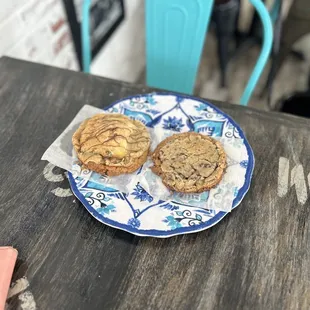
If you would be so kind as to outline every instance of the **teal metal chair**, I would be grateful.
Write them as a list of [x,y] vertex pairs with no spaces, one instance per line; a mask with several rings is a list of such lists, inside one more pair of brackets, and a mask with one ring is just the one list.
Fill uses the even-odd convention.
[[[199,65],[203,45],[208,27],[213,5],[213,0],[145,0],[146,20],[146,68],[147,84],[150,86],[183,93],[192,94]],[[273,37],[273,31],[271,18],[264,4],[261,0],[249,0],[257,11],[263,25],[264,33],[264,39],[261,52],[256,64],[244,91],[240,101],[241,105],[247,105],[271,52]],[[81,25],[82,47],[83,71],[89,73],[91,57],[89,30],[89,15],[91,0],[84,0],[82,11],[82,21]]]

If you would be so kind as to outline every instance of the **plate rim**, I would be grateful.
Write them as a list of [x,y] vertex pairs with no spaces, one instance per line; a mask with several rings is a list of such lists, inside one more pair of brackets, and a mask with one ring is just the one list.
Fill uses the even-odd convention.
[[[199,226],[183,227],[176,228],[172,230],[163,231],[152,229],[148,230],[138,229],[125,224],[120,223],[105,217],[100,214],[92,207],[89,204],[83,195],[77,188],[75,181],[71,172],[68,172],[68,179],[74,195],[79,199],[90,214],[99,221],[109,226],[126,231],[135,235],[147,237],[156,237],[163,238],[175,236],[177,235],[193,233],[205,230],[215,225],[225,217],[229,212],[220,211],[214,216]],[[144,97],[148,95],[165,96],[173,96],[177,99],[190,99],[208,105],[220,114],[225,116],[232,124],[232,125],[238,129],[240,137],[243,139],[247,150],[248,160],[248,164],[245,176],[245,184],[239,189],[238,193],[233,202],[232,210],[236,208],[241,202],[248,191],[249,190],[253,174],[255,164],[254,153],[243,131],[240,127],[231,117],[208,101],[188,95],[182,94],[178,94],[167,92],[151,92],[153,93],[138,94],[122,98],[114,102],[103,108],[104,112],[107,110],[123,101],[135,98]]]

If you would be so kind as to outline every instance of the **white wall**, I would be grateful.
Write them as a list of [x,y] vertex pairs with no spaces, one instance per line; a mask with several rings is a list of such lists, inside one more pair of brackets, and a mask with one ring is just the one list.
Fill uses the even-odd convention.
[[[70,69],[74,70],[78,70],[78,65],[75,54],[69,26],[67,22],[65,11],[61,0],[2,0],[0,11],[0,55],[7,55],[13,57]],[[94,60],[91,69],[91,73],[98,75],[131,82],[135,81],[143,69],[145,63],[144,48],[144,0],[125,0],[125,19],[118,28]],[[57,31],[53,30],[58,23],[61,25]]]
[[108,44],[106,44],[94,60],[91,69],[91,73],[98,75],[130,82],[135,82],[139,76],[145,65],[145,43],[144,10],[144,0],[124,0],[126,15],[125,19],[109,40]]

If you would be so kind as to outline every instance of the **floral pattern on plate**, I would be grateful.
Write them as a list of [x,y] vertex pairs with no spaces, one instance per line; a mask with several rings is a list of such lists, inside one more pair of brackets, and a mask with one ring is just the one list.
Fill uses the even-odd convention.
[[[136,184],[133,190],[127,195],[106,185],[92,182],[90,180],[75,176],[69,173],[69,182],[74,193],[92,215],[98,220],[105,224],[140,236],[161,237],[166,237],[205,230],[220,221],[228,213],[205,208],[198,206],[194,206],[191,202],[195,201],[195,195],[179,195],[177,200],[160,200],[152,196],[140,183]],[[240,169],[240,179],[237,183],[223,182],[216,187],[212,194],[214,206],[225,203],[225,198],[220,193],[229,190],[234,197],[232,209],[239,205],[249,188],[254,166],[254,158],[252,150],[241,129],[230,117],[220,110],[207,102],[183,95],[159,94],[153,94],[139,95],[123,99],[115,103],[106,109],[111,113],[122,113],[134,119],[140,120],[148,127],[166,129],[177,132],[194,131],[209,135],[219,139],[223,139],[227,142],[228,168]],[[205,198],[209,199],[209,192],[205,192]],[[239,152],[229,152],[230,148]]]

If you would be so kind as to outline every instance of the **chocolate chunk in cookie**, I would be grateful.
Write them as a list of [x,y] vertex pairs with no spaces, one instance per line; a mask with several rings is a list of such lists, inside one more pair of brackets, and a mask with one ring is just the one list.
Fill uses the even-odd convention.
[[166,139],[159,144],[155,150],[152,156],[154,164],[152,171],[161,177],[164,184],[169,188],[178,192],[191,193],[198,193],[209,190],[217,185],[221,180],[226,168],[226,156],[223,148],[218,141],[208,136],[193,132],[187,132],[174,135]]

